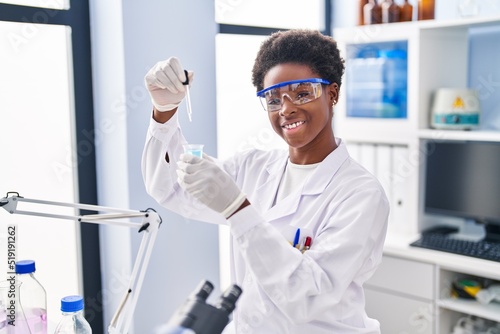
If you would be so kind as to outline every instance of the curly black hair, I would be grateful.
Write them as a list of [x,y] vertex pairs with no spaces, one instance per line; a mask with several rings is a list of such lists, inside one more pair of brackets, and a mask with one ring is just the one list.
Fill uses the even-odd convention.
[[286,31],[279,31],[272,34],[261,45],[252,70],[252,82],[258,91],[262,90],[264,78],[268,71],[276,65],[286,63],[295,63],[309,66],[313,72],[317,73],[321,78],[337,84],[340,88],[343,72],[344,74],[344,62],[337,47],[337,43],[332,37],[321,34],[318,30],[295,29]]

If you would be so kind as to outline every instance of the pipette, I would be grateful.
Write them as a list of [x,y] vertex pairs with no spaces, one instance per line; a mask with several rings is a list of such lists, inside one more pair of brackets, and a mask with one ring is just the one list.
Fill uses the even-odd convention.
[[192,116],[191,101],[190,96],[189,81],[188,72],[185,70],[184,70],[186,78],[186,81],[182,84],[186,86],[186,104],[188,117],[190,122],[192,122]]

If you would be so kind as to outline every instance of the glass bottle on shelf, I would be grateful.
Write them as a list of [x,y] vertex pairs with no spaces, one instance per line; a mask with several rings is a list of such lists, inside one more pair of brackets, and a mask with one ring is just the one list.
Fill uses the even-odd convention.
[[380,5],[378,4],[376,0],[369,0],[369,1],[364,7],[364,23],[367,25],[373,24],[377,24],[382,22],[382,14]]
[[382,23],[388,23],[399,22],[400,20],[400,7],[393,1],[395,0],[385,0],[385,1],[381,3],[382,19]]
[[405,0],[403,4],[401,6],[400,20],[401,22],[412,21],[413,19],[413,6],[407,1],[409,0]]
[[419,0],[418,3],[418,20],[430,20],[435,18],[435,1],[433,0]]
[[359,0],[358,17],[358,25],[363,25],[365,24],[364,15],[364,6],[370,1],[368,0]]

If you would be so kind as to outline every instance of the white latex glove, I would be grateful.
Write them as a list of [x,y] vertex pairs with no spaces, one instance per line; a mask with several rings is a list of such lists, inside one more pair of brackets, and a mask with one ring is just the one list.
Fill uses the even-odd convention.
[[[183,84],[186,80],[186,76],[183,68],[179,60],[175,57],[171,57],[168,59],[157,63],[149,70],[145,77],[145,84],[150,94],[154,107],[160,112],[176,109],[186,95],[186,88]],[[188,71],[189,85],[191,85],[194,75],[193,71]]]
[[226,172],[219,168],[209,156],[204,154],[203,159],[189,154],[181,154],[177,169],[178,181],[181,187],[204,204],[215,211],[221,213],[226,219],[234,213],[241,205],[245,201],[246,197]]

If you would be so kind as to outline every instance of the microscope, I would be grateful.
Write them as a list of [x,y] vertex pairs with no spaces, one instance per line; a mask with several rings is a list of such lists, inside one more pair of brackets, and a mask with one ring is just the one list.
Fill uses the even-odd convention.
[[218,301],[212,305],[208,304],[206,301],[214,288],[213,284],[204,279],[193,292],[191,296],[186,301],[174,314],[168,322],[167,326],[170,328],[177,328],[186,329],[186,333],[205,334],[221,334],[229,321],[229,316],[235,308],[235,305],[241,294],[242,290],[239,286],[235,285],[230,286],[227,290],[223,292]]

